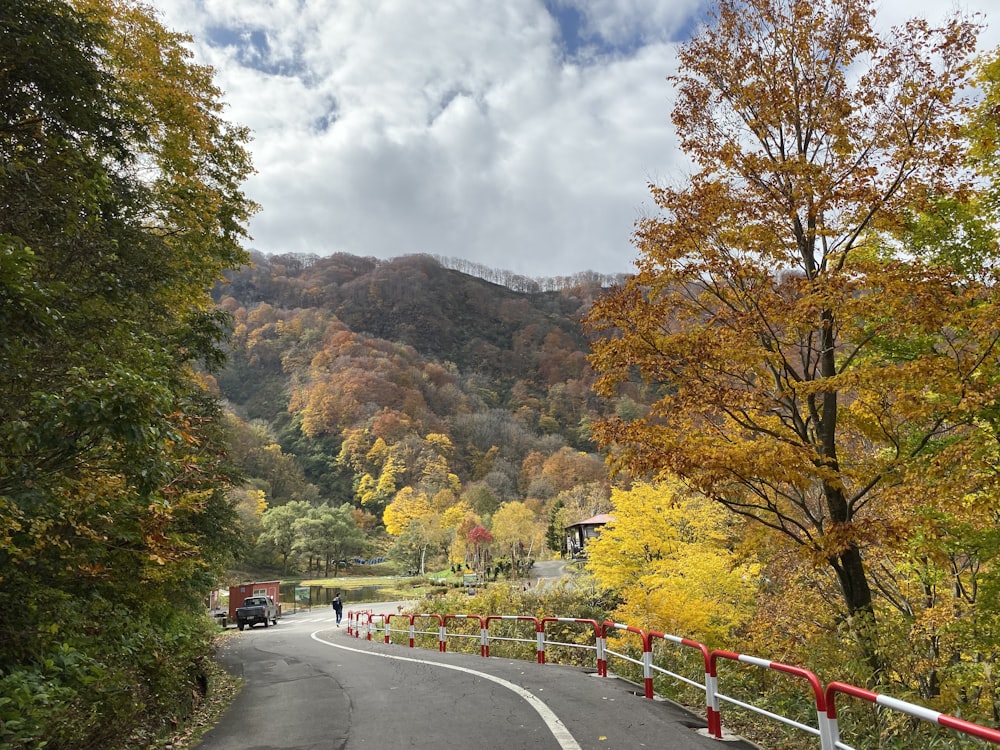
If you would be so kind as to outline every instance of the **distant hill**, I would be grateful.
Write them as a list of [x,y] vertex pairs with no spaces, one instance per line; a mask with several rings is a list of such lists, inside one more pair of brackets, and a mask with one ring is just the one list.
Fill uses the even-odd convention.
[[556,329],[569,336],[581,352],[587,347],[579,324],[607,277],[580,274],[584,282],[555,291],[520,292],[466,273],[446,268],[439,260],[427,255],[406,256],[386,261],[341,254],[324,257],[294,256],[268,256],[254,253],[254,266],[241,271],[215,290],[216,300],[231,296],[245,306],[264,303],[285,309],[317,308],[333,314],[357,333],[408,344],[427,357],[451,361],[460,366],[516,373],[524,368],[503,359],[483,363],[483,345],[507,352],[515,349],[515,333],[535,325],[547,333]]
[[[317,485],[319,496],[360,503],[360,486],[385,479],[387,455],[396,455],[394,472],[376,506],[383,507],[401,487],[421,485],[420,466],[427,460],[427,435],[438,435],[449,444],[447,464],[464,491],[483,490],[493,506],[515,499],[549,500],[566,482],[538,482],[544,461],[561,451],[593,453],[588,424],[621,406],[595,397],[582,319],[608,279],[584,273],[550,291],[521,291],[446,267],[437,258],[421,255],[382,260],[339,254],[327,257],[253,255],[253,265],[232,274],[212,292],[220,307],[235,316],[233,350],[228,366],[217,378],[220,391],[241,418],[266,422],[285,450],[299,458],[307,479]],[[593,455],[582,474],[590,482],[596,477],[589,466],[602,460]],[[375,461],[371,451],[382,444],[388,452]]]

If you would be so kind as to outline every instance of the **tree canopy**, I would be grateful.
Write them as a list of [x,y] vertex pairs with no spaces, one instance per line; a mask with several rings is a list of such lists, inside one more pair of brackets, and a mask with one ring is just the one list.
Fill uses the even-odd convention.
[[615,613],[616,620],[663,632],[693,634],[713,647],[726,647],[749,620],[759,581],[759,566],[738,554],[739,527],[725,511],[706,497],[691,494],[675,481],[656,485],[637,483],[630,489],[612,491],[614,521],[603,527],[599,536],[588,543],[586,565],[600,585],[621,602]]
[[873,30],[874,7],[865,0],[721,0],[711,26],[682,47],[673,122],[697,170],[684,185],[651,187],[661,214],[641,221],[635,234],[640,273],[595,305],[589,321],[603,335],[591,357],[604,395],[640,377],[661,390],[648,416],[606,419],[595,429],[599,441],[614,452],[618,468],[657,478],[681,477],[690,488],[771,529],[836,575],[843,610],[872,670],[881,669],[873,634],[876,560],[930,514],[973,496],[992,508],[994,473],[990,468],[995,432],[982,413],[1000,394],[995,360],[1000,324],[995,275],[998,245],[987,220],[966,241],[918,231],[924,218],[946,203],[968,207],[977,194],[964,129],[969,122],[976,26],[958,17],[937,29],[915,20],[883,37]]
[[[178,625],[185,612],[200,615],[201,599],[235,543],[233,511],[224,494],[227,479],[217,407],[194,370],[219,365],[227,318],[214,309],[208,290],[224,269],[246,261],[244,223],[255,208],[239,188],[251,171],[246,130],[226,123],[209,68],[192,64],[185,37],[164,30],[146,5],[108,0],[27,0],[0,7],[0,328],[0,581],[13,606],[0,625],[0,674],[13,679],[17,669],[43,669],[50,654],[76,650],[109,675],[100,683],[85,679],[65,685],[120,719],[117,731],[128,728],[142,711],[172,701],[191,702],[191,664],[127,663],[115,649],[145,627],[153,640],[172,627],[184,631],[192,650],[201,642],[194,619]],[[22,723],[30,741],[73,737],[94,739],[110,729],[106,724],[59,722],[60,707],[49,705],[46,727]],[[34,683],[40,692],[8,686],[19,697],[0,708],[34,718],[48,673]],[[156,694],[156,669],[173,670],[177,685]],[[142,682],[129,706],[108,704],[133,691],[118,689],[131,680]],[[106,626],[109,611],[129,612]],[[87,639],[94,626],[108,637]],[[193,652],[178,648],[179,660]]]

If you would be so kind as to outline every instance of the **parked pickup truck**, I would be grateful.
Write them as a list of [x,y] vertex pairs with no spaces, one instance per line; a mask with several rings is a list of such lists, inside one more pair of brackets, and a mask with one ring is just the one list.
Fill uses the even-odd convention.
[[253,627],[254,624],[262,622],[266,628],[271,624],[277,624],[277,607],[271,597],[263,596],[254,596],[244,599],[243,606],[236,609],[237,626],[241,632],[245,626]]

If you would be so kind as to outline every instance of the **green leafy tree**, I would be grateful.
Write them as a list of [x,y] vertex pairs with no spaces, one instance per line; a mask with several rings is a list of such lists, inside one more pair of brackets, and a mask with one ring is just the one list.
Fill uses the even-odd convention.
[[[58,722],[59,710],[48,711],[49,724],[21,723],[28,745],[112,746],[108,731],[124,732],[145,716],[171,716],[190,710],[196,660],[207,653],[206,634],[199,631],[203,596],[239,544],[233,508],[225,496],[231,472],[224,459],[219,409],[194,371],[220,365],[227,317],[215,311],[207,291],[223,270],[245,262],[243,224],[254,208],[238,187],[250,172],[245,130],[225,124],[210,69],[191,64],[186,38],[166,31],[146,7],[132,2],[28,0],[0,7],[0,263],[0,586],[19,603],[0,624],[0,672],[39,675],[30,685],[6,685],[0,703],[34,717],[29,702],[65,690],[88,716],[115,715],[115,724]],[[99,682],[45,674],[48,655],[67,648],[105,675]],[[131,641],[154,644],[174,640],[163,660],[123,658]],[[121,686],[131,683],[146,686],[138,694]]]
[[971,128],[972,154],[973,162],[980,172],[989,178],[991,187],[989,191],[989,209],[995,213],[1000,210],[1000,114],[1000,51],[994,51],[993,55],[983,56],[977,78],[978,86],[983,95],[975,113]]
[[283,573],[287,573],[289,561],[299,542],[299,533],[298,522],[308,518],[313,507],[304,501],[293,501],[284,505],[270,508],[263,513],[261,520],[262,530],[258,538],[258,544],[265,545],[280,555]]
[[329,576],[332,565],[335,572],[339,569],[338,562],[348,557],[360,554],[366,549],[366,538],[355,522],[351,505],[344,505],[337,507],[323,505],[309,511],[308,516],[297,519],[293,524],[296,539],[294,547],[297,551],[306,553],[311,560],[315,559],[317,571],[322,564],[325,576]]
[[454,529],[443,526],[441,516],[424,516],[419,518],[413,518],[405,529],[395,537],[389,553],[391,557],[406,566],[406,568],[424,574],[429,564],[445,564],[449,546],[454,537]]
[[546,546],[550,551],[560,553],[565,552],[566,542],[566,536],[565,531],[566,521],[563,500],[557,500],[553,505],[550,513],[545,535]]

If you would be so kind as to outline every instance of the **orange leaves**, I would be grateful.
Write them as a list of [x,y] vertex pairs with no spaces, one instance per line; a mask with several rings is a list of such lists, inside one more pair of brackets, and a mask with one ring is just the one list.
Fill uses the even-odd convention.
[[[989,468],[983,449],[987,433],[975,426],[977,414],[1000,397],[1000,311],[990,278],[975,259],[996,257],[995,240],[970,215],[953,211],[964,223],[956,229],[912,220],[932,196],[970,196],[970,177],[959,164],[965,146],[956,127],[970,112],[958,92],[969,77],[976,27],[955,19],[939,30],[917,22],[895,36],[880,39],[872,29],[873,7],[863,0],[721,0],[714,24],[682,48],[674,122],[684,147],[700,169],[684,186],[652,188],[663,215],[642,220],[634,239],[641,253],[639,274],[595,304],[588,323],[605,336],[596,341],[592,358],[599,392],[610,397],[641,379],[659,394],[646,416],[599,423],[594,436],[612,452],[615,467],[640,477],[678,476],[690,486],[779,532],[837,573],[848,614],[873,611],[873,599],[862,551],[892,549],[907,532],[907,497],[946,489],[943,505],[981,489]],[[872,643],[864,634],[866,657],[874,667]]]
[[[966,116],[965,104],[957,98],[958,86],[968,77],[976,27],[955,20],[941,30],[913,24],[898,38],[879,40],[871,29],[872,9],[867,2],[832,0],[820,3],[782,0],[754,0],[750,3],[720,2],[717,25],[685,45],[680,54],[682,69],[673,79],[680,92],[673,116],[683,146],[704,170],[692,180],[691,194],[699,204],[709,205],[699,181],[730,184],[738,194],[738,204],[729,208],[729,225],[736,225],[737,214],[771,233],[776,241],[771,253],[792,239],[811,276],[809,255],[843,248],[856,241],[858,228],[886,219],[923,195],[955,188],[969,179],[956,170],[964,149],[954,125]],[[860,78],[847,74],[852,66],[866,66]]]

